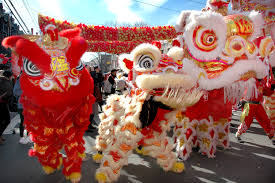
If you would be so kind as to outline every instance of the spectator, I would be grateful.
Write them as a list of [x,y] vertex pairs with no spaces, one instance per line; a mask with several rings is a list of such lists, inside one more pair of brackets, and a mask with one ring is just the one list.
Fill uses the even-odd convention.
[[91,76],[93,77],[94,83],[94,96],[96,97],[96,101],[100,106],[101,108],[103,103],[102,97],[102,93],[101,91],[102,85],[103,80],[104,82],[104,77],[102,73],[100,72],[100,68],[97,66],[95,66],[94,69],[95,70],[91,72]]
[[117,75],[116,84],[116,91],[119,93],[117,94],[122,94],[127,88],[127,79],[126,75],[122,73],[118,73]]
[[114,94],[116,89],[116,81],[115,83],[116,74],[118,70],[116,69],[112,69],[111,72],[110,76],[108,78],[108,82],[109,82],[111,86],[110,87],[110,92],[111,93],[107,92],[106,95]]
[[21,73],[17,78],[13,91],[15,98],[16,96],[17,102],[17,110],[20,116],[20,127],[19,125],[20,133],[20,138],[19,143],[23,144],[27,144],[29,141],[28,137],[25,138],[24,135],[24,123],[23,108],[22,104],[20,102],[20,98],[22,94],[22,92],[20,84],[20,79]]
[[13,95],[13,85],[11,79],[12,81],[12,72],[10,71],[4,71],[3,74],[3,76],[0,76],[0,144],[4,144],[3,143],[5,140],[2,136],[3,133],[6,128],[10,122],[10,115],[9,111],[8,106],[9,101]]

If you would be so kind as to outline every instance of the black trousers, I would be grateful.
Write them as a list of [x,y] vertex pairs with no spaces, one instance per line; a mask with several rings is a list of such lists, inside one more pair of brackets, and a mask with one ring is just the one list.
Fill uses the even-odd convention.
[[8,107],[8,104],[6,103],[0,103],[0,135],[1,137],[3,133],[9,124],[10,122],[10,115]]
[[18,112],[20,116],[20,124],[19,128],[20,132],[20,137],[23,137],[24,135],[24,122],[23,109],[18,109]]

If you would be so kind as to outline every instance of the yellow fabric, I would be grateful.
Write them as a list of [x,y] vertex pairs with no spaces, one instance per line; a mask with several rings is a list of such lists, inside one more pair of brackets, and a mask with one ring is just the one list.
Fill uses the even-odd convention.
[[181,162],[176,162],[173,166],[172,171],[178,173],[180,173],[185,170],[185,167],[183,163]]
[[249,115],[249,111],[250,107],[249,108],[249,103],[246,103],[244,106],[244,108],[240,118],[241,123],[243,123],[245,119],[245,117]]
[[46,174],[50,174],[54,172],[56,170],[54,168],[47,166],[43,166],[43,169]]
[[103,173],[96,173],[96,177],[95,175],[97,181],[100,182],[106,182],[107,178],[105,174]]

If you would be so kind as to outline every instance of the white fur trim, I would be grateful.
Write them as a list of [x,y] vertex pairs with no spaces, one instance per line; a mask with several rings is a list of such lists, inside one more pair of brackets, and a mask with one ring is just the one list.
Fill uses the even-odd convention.
[[182,11],[178,18],[176,22],[175,28],[177,32],[183,32],[185,27],[187,18],[188,18],[193,11]]
[[173,47],[169,50],[167,54],[169,57],[173,58],[174,61],[182,60],[184,55],[184,52],[182,48],[175,46]]
[[264,20],[262,14],[253,10],[253,11],[250,12],[248,16],[252,21],[253,23],[254,31],[253,33],[248,39],[252,41],[263,34],[264,24]]
[[269,61],[272,67],[275,67],[275,50],[272,52],[271,53],[269,57]]
[[174,74],[170,73],[172,74],[151,75],[146,74],[138,76],[136,79],[136,83],[139,88],[146,89],[162,88],[166,88],[168,86],[171,88],[179,88],[181,87],[187,89],[191,88],[195,85],[196,81],[194,79],[187,75],[178,74]]
[[129,54],[123,54],[119,56],[118,60],[119,66],[124,72],[129,73],[130,71],[126,66],[126,65],[123,61],[125,58],[131,61],[133,61],[131,59],[131,55]]
[[[193,77],[194,77],[198,78],[201,72],[206,77],[200,77],[198,82],[201,89],[211,90],[220,88],[231,85],[234,82],[240,79],[241,75],[249,71],[255,71],[256,73],[256,77],[260,79],[260,78],[264,78],[268,73],[266,71],[266,65],[258,58],[254,60],[240,60],[231,67],[226,70],[218,77],[214,79],[208,79],[207,76],[206,72],[191,61],[187,59],[183,59],[183,71],[188,74],[189,74]],[[189,68],[193,66],[192,70]]]
[[49,29],[55,29],[56,27],[56,26],[52,24],[49,24],[44,28],[45,32]]
[[[217,13],[209,11],[206,12],[200,13],[196,12],[192,13],[187,21],[187,24],[185,28],[184,35],[185,43],[192,55],[199,59],[208,60],[214,59],[219,55],[221,55],[221,53],[224,47],[226,39],[227,26],[224,20],[223,16]],[[202,27],[207,29],[212,30],[215,32],[217,39],[217,47],[213,50],[209,52],[204,52],[195,47],[194,43],[193,42],[193,33],[195,29],[198,26],[202,26]]]
[[[141,72],[155,70],[157,68],[159,61],[161,57],[161,53],[159,49],[155,46],[151,44],[145,43],[143,43],[136,47],[131,53],[131,57],[134,62],[134,67],[136,71],[140,71]],[[139,68],[138,65],[138,59],[141,54],[150,54],[155,58],[152,58],[154,62],[154,67],[150,68],[151,69],[147,69]]]

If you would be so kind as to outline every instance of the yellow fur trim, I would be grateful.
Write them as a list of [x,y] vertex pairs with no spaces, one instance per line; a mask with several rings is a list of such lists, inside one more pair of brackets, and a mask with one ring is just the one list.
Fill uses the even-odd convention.
[[79,152],[78,156],[79,154],[79,157],[83,159],[86,158],[86,154],[85,153],[81,154]]
[[98,182],[106,182],[107,178],[105,174],[103,173],[96,173],[95,177]]
[[146,154],[147,156],[149,152],[144,150],[144,147],[140,148],[142,149],[136,148],[136,151],[137,153],[145,156]]
[[56,170],[53,168],[48,166],[44,166],[42,167],[44,171],[46,174],[50,174],[54,172]]
[[92,157],[95,162],[100,163],[103,157],[103,155],[98,153],[92,156]]
[[73,182],[78,182],[80,180],[81,176],[82,175],[78,172],[75,172],[69,175],[69,179]]
[[175,162],[172,169],[173,172],[180,173],[185,170],[185,168],[184,163],[180,162]]
[[59,164],[57,168],[59,171],[61,167],[63,162],[63,158],[61,156],[59,159]]

